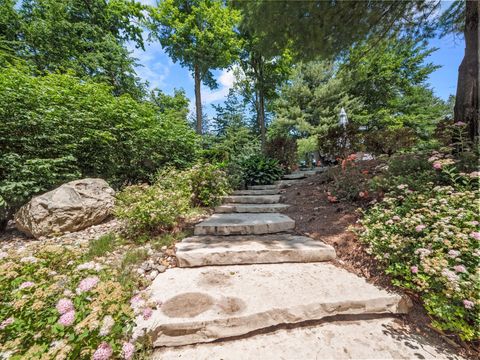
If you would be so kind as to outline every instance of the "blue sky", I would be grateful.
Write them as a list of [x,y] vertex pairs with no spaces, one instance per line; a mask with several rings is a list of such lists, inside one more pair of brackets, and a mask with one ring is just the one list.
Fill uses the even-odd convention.
[[[194,81],[189,71],[178,64],[174,64],[158,43],[147,43],[145,50],[131,48],[133,52],[133,56],[137,58],[140,66],[136,68],[138,76],[149,82],[151,88],[157,87],[169,94],[173,93],[174,88],[183,88],[190,99],[191,110],[194,106]],[[464,51],[464,42],[462,38],[450,35],[440,39],[431,39],[430,46],[440,48],[426,60],[442,67],[430,75],[429,82],[436,95],[446,100],[450,94],[455,94],[458,70]],[[214,114],[211,105],[223,102],[234,81],[234,77],[231,71],[214,71],[220,88],[211,90],[206,87],[202,88],[202,101],[207,114]],[[155,4],[156,0],[140,0],[140,2],[151,5]],[[446,1],[442,3],[442,8],[448,7],[450,2]]]

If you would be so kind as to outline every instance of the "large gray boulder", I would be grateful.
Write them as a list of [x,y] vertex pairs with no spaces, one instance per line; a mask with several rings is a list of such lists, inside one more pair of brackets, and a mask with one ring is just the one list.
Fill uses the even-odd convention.
[[85,179],[77,180],[64,184],[57,188],[44,194],[35,197],[22,207],[19,210],[15,215],[15,219],[16,227],[21,231],[38,238],[42,236],[49,236],[69,232],[77,231],[99,223],[110,215],[114,202],[114,191],[105,180],[94,178],[87,178]]

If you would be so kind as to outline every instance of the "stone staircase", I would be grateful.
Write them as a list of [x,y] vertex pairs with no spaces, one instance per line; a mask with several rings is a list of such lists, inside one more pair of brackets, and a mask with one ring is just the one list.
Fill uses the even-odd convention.
[[[176,254],[179,267],[161,274],[155,279],[150,288],[152,298],[162,304],[147,321],[139,317],[136,328],[144,330],[156,349],[153,359],[308,359],[307,352],[299,352],[297,357],[284,347],[283,353],[292,355],[284,357],[274,339],[268,342],[269,330],[287,324],[294,324],[296,331],[296,342],[301,341],[298,324],[308,321],[325,321],[337,331],[354,332],[351,328],[340,329],[332,321],[337,316],[374,316],[406,313],[409,308],[408,303],[400,296],[375,287],[359,277],[328,262],[336,257],[335,251],[331,246],[307,237],[293,234],[295,222],[287,216],[277,212],[289,206],[281,203],[280,188],[287,182],[300,181],[296,175],[271,185],[253,186],[225,198],[225,204],[217,208],[217,212],[208,219],[196,225],[194,236],[185,239],[176,245]],[[263,339],[251,333],[259,331],[267,331]],[[358,320],[354,325],[368,328],[368,324]],[[222,348],[223,344],[233,352],[235,348],[241,353],[230,353]],[[221,339],[222,342],[200,345]],[[288,341],[288,336],[284,336],[282,342]]]

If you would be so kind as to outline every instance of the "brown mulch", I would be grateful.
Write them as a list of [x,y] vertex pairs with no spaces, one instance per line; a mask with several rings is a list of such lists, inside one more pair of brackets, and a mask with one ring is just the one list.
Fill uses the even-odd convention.
[[[312,176],[300,181],[283,191],[282,202],[291,205],[284,213],[296,221],[296,233],[306,235],[316,240],[322,241],[334,247],[338,258],[333,262],[338,266],[367,279],[368,282],[387,289],[402,292],[391,284],[391,278],[385,274],[377,260],[371,255],[367,253],[365,245],[360,242],[355,234],[347,229],[352,226],[360,226],[356,224],[358,217],[357,209],[367,206],[367,202],[355,202],[341,201],[337,203],[331,203],[327,200],[328,180],[325,173]],[[409,314],[402,316],[403,321],[418,332],[435,342],[441,339],[450,346],[460,355],[466,357],[478,358],[479,353],[472,345],[464,343],[454,336],[443,333],[431,328],[431,321],[420,300],[416,294],[403,292],[412,300],[413,306]]]

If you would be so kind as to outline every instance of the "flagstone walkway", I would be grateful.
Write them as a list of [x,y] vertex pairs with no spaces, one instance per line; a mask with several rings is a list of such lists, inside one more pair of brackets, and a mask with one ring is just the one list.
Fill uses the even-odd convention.
[[335,251],[331,246],[307,237],[293,234],[295,223],[291,218],[278,212],[289,205],[281,204],[281,188],[306,177],[313,172],[298,172],[273,185],[253,186],[225,198],[225,204],[217,208],[216,214],[195,226],[195,236],[183,240],[175,246],[179,267],[160,274],[151,285],[151,297],[162,304],[148,320],[137,319],[137,328],[145,331],[155,348],[153,359],[292,359],[342,359],[457,358],[438,346],[431,346],[427,340],[403,330],[396,320],[395,315],[409,312],[409,301],[401,296],[376,287],[357,276],[328,262],[335,258]]

